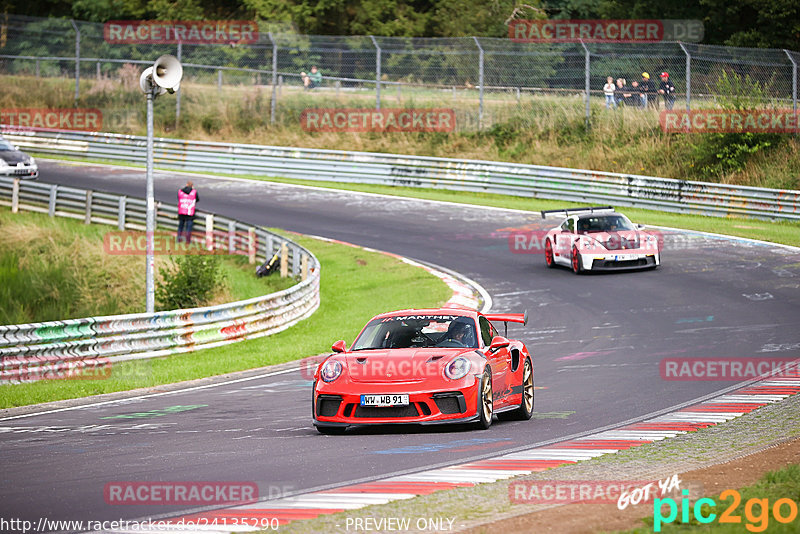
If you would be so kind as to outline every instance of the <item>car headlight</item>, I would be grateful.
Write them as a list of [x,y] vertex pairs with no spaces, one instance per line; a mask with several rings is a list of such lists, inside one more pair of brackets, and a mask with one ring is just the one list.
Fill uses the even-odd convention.
[[337,379],[341,375],[343,368],[342,364],[337,360],[328,360],[323,366],[320,373],[321,378],[326,382],[331,382]]
[[29,164],[34,165],[36,164],[35,158],[34,157],[30,157],[29,160]]
[[444,373],[446,377],[452,380],[456,380],[462,378],[468,374],[471,368],[471,363],[466,357],[457,357],[446,365],[444,368]]
[[5,168],[9,167],[9,166],[5,160],[1,158],[0,159],[0,168]]

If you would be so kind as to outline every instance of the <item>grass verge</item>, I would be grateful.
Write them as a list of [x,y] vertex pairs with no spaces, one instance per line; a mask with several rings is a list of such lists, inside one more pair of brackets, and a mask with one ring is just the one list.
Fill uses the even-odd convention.
[[334,340],[345,339],[350,343],[362,326],[374,315],[387,310],[440,305],[450,297],[450,291],[445,284],[422,269],[410,266],[392,257],[346,246],[292,235],[292,239],[313,251],[322,265],[321,298],[320,309],[309,318],[286,330],[275,335],[196,352],[148,360],[123,362],[114,365],[110,378],[103,380],[59,380],[0,386],[0,408],[5,408],[152,386],[211,376],[280,363],[327,351]]
[[[144,257],[133,255],[111,255],[104,250],[103,237],[112,227],[104,225],[86,225],[74,220],[28,212],[13,213],[4,209],[0,213],[0,324],[16,324],[85,317],[144,312]],[[272,276],[258,279],[253,276],[254,269],[243,256],[220,256],[219,268],[224,280],[208,304],[215,304],[255,297],[284,289],[294,284],[293,280]],[[156,259],[156,276],[160,268],[168,266],[171,257],[159,255]]]

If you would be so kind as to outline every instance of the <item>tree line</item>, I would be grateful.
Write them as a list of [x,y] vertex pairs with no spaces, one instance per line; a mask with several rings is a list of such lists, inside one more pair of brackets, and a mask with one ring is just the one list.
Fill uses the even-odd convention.
[[228,19],[253,19],[284,25],[299,33],[325,35],[376,35],[406,37],[460,37],[465,36],[506,37],[508,23],[515,19],[693,19],[703,21],[705,29],[704,43],[744,47],[798,49],[800,42],[800,3],[796,0],[685,0],[681,2],[656,2],[652,0],[181,0],[177,2],[170,0],[0,0],[0,13],[46,17],[64,17],[97,22],[132,19],[173,20]]

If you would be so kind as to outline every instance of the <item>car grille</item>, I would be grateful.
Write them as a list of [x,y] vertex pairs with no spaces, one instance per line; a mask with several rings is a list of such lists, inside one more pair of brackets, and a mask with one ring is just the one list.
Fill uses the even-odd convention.
[[406,418],[419,416],[419,411],[413,403],[407,406],[385,407],[365,407],[358,405],[356,407],[354,417],[359,418]]
[[317,407],[316,412],[318,416],[332,417],[336,415],[342,400],[341,396],[327,395],[319,395],[317,399]]
[[14,168],[13,176],[14,175],[28,175],[33,173],[33,169],[30,167],[26,167],[22,168]]

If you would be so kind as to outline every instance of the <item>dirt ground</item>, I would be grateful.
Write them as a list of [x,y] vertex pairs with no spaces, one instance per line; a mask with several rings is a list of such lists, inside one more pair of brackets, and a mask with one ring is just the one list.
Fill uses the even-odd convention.
[[[629,506],[624,510],[618,510],[616,504],[569,504],[542,511],[534,512],[478,526],[461,532],[476,534],[488,532],[502,532],[508,534],[546,533],[569,534],[577,534],[626,530],[644,526],[641,519],[653,516],[652,505]],[[767,472],[777,470],[791,464],[800,464],[800,439],[780,444],[750,455],[725,463],[679,474],[682,481],[701,484],[704,489],[705,496],[715,495],[726,489],[736,489],[753,484]]]

